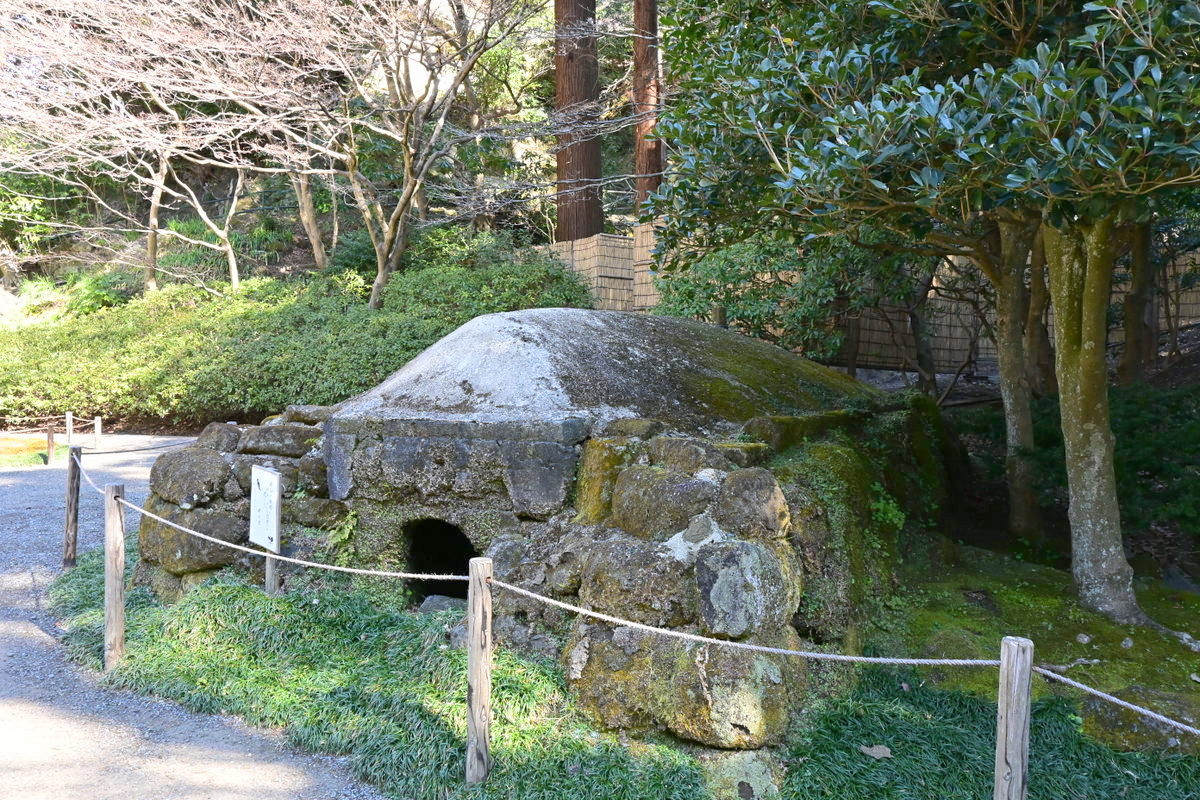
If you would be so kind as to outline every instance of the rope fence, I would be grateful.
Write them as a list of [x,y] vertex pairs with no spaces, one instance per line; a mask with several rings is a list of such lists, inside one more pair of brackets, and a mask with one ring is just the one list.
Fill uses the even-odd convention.
[[[77,419],[73,413],[68,411],[60,414],[37,417],[16,416],[0,417],[0,426],[19,419],[23,423],[45,421],[45,425],[31,428],[15,429],[7,429],[0,427],[0,435],[19,435],[31,433],[46,433],[46,465],[53,465],[57,454],[56,435],[65,432],[67,446],[72,447],[75,443],[74,439],[76,435],[75,426]],[[92,450],[99,450],[103,425],[101,417],[97,416],[91,420]]]
[[468,784],[484,782],[491,768],[490,752],[492,633],[492,591],[496,589],[587,618],[660,636],[709,646],[822,661],[891,665],[999,668],[995,781],[993,800],[1027,800],[1029,730],[1033,673],[1083,692],[1180,731],[1200,736],[1200,729],[1073,680],[1043,666],[1033,665],[1033,642],[1020,636],[1002,639],[999,659],[911,658],[878,657],[786,649],[715,638],[643,624],[551,598],[493,577],[490,558],[471,558],[468,575],[427,574],[353,568],[290,557],[226,541],[183,526],[126,500],[122,485],[110,484],[101,489],[83,467],[81,447],[73,447],[68,465],[67,540],[64,545],[64,566],[73,566],[77,518],[80,477],[105,498],[105,671],[113,669],[123,656],[125,618],[124,595],[124,509],[128,509],[195,538],[253,556],[314,569],[372,577],[429,581],[460,581],[468,583],[468,724],[466,774]]

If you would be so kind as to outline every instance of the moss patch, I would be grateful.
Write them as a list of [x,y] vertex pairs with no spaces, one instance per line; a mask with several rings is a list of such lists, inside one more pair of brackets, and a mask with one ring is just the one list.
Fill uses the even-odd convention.
[[[1148,703],[1156,693],[1169,704],[1161,709],[1166,714],[1189,709],[1194,716],[1200,714],[1200,685],[1189,677],[1200,670],[1200,657],[1175,639],[1147,628],[1119,625],[1078,605],[1069,573],[973,548],[964,548],[962,562],[938,575],[906,575],[906,584],[911,588],[872,632],[873,642],[886,650],[936,657],[997,658],[1000,639],[1006,635],[1024,636],[1035,642],[1035,663],[1071,666],[1066,676],[1111,693],[1141,696]],[[1137,594],[1149,614],[1166,625],[1195,633],[1200,614],[1200,596],[1145,583]],[[1084,707],[1084,732],[1115,746],[1134,749],[1166,744],[1166,737],[1145,728],[1111,724],[1111,713],[1091,713]],[[927,674],[943,686],[994,698],[996,694],[995,670],[939,668]],[[1035,697],[1073,693],[1040,678],[1035,680]],[[1187,742],[1181,733],[1180,744],[1200,753],[1200,742]]]
[[630,437],[620,436],[605,438],[594,438],[585,442],[578,467],[575,502],[578,513],[575,521],[582,524],[598,524],[604,521],[611,511],[612,492],[621,468],[632,463],[642,449],[641,441]]

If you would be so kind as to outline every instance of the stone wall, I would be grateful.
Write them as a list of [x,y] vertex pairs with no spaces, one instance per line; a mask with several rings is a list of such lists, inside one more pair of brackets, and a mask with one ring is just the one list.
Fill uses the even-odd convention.
[[[181,525],[231,543],[245,544],[248,537],[250,474],[252,465],[267,466],[281,473],[283,494],[282,512],[283,522],[315,529],[328,529],[337,525],[346,513],[345,505],[329,500],[326,467],[320,454],[321,424],[331,409],[309,406],[293,406],[280,416],[257,426],[215,422],[207,426],[192,446],[166,453],[157,459],[151,471],[147,510]],[[232,563],[259,570],[262,561],[188,535],[152,519],[142,518],[138,532],[141,558],[135,570],[134,583],[150,586],[163,601],[174,602],[186,591]]]

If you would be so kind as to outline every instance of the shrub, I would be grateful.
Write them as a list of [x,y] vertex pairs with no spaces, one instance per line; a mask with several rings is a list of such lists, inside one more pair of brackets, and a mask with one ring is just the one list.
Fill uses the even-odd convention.
[[[1156,523],[1173,525],[1185,531],[1200,532],[1200,483],[1196,479],[1197,462],[1195,453],[1200,452],[1200,396],[1193,387],[1163,389],[1145,385],[1110,389],[1111,423],[1115,439],[1115,460],[1122,517],[1128,532],[1139,532]],[[1056,398],[1039,399],[1034,405],[1035,449],[1030,455],[1036,467],[1039,487],[1046,502],[1060,502],[1066,495],[1065,460]],[[985,464],[989,476],[996,478],[1003,474],[1004,423],[999,409],[976,409],[957,412],[953,418],[959,431],[976,435],[989,443],[989,457]]]
[[529,254],[492,267],[423,269],[397,276],[379,312],[365,307],[365,280],[353,273],[290,281],[262,278],[247,279],[239,290],[217,297],[196,287],[177,285],[83,317],[67,317],[0,333],[0,415],[56,413],[66,410],[109,418],[155,418],[191,423],[269,413],[291,403],[332,404],[372,387],[446,333],[479,314],[541,306],[588,305],[587,291],[575,275],[543,257]]

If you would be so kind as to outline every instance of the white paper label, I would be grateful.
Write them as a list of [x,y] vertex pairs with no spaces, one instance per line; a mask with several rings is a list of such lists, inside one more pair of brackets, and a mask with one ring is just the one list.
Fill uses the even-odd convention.
[[251,543],[256,544],[273,553],[280,553],[281,487],[281,475],[274,470],[254,464],[251,469],[251,485],[250,528],[249,539]]

